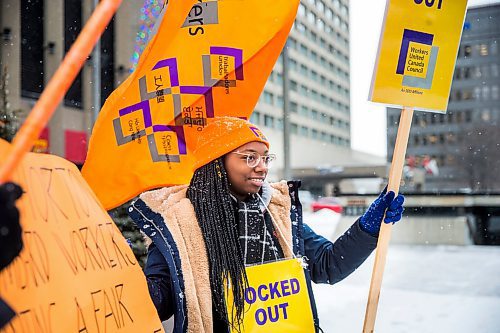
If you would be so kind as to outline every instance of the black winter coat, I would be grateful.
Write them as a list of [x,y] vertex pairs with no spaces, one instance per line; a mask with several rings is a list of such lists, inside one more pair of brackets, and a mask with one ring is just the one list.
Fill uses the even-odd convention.
[[[349,275],[362,264],[375,248],[377,243],[377,238],[360,229],[358,220],[340,237],[333,243],[327,239],[317,234],[302,221],[302,208],[298,196],[298,188],[301,182],[288,182],[292,206],[290,216],[293,223],[292,231],[295,254],[307,257],[308,268],[304,271],[306,278],[316,330],[319,331],[319,324],[314,297],[310,282],[334,284],[340,281]],[[144,272],[147,278],[150,294],[159,314],[161,320],[165,320],[173,315],[177,317],[182,315],[180,309],[182,305],[176,297],[179,292],[172,282],[171,270],[167,261],[157,246],[153,243],[149,246],[147,262]],[[221,318],[214,318],[214,332],[229,332],[227,325]],[[130,212],[131,216],[140,226],[144,217],[136,212]],[[183,327],[176,322],[174,332],[184,332]]]

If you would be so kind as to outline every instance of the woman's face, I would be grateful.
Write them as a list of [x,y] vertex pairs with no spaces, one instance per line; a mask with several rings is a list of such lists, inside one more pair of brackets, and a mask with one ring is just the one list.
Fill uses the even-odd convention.
[[262,160],[255,167],[249,167],[247,163],[247,155],[253,155],[253,157],[264,156],[268,154],[268,148],[263,142],[250,142],[239,147],[226,155],[224,159],[224,166],[227,172],[229,183],[229,188],[232,194],[240,200],[243,200],[247,198],[249,194],[257,193],[260,189],[268,173],[268,169]]

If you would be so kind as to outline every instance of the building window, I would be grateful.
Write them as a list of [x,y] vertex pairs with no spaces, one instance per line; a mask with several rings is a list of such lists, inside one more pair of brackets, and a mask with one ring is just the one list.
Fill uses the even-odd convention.
[[259,125],[260,123],[260,112],[256,111],[254,111],[251,116],[250,118],[250,122],[256,125]]
[[264,91],[263,98],[264,96],[264,102],[271,105],[274,105],[274,95],[271,93],[267,91]]
[[299,22],[298,21],[295,25],[295,26],[297,30],[298,31],[302,33],[304,33],[306,31],[306,27],[303,23]]
[[21,3],[21,90],[21,97],[34,98],[39,97],[44,88],[44,0],[22,0]]
[[340,17],[338,15],[334,15],[334,24],[336,27],[340,27]]
[[491,118],[490,110],[488,109],[484,109],[481,114],[481,119],[485,122],[489,122]]
[[281,130],[283,130],[284,126],[284,123],[282,118],[276,118],[276,123],[275,121],[276,127],[276,129]]
[[311,92],[311,96],[314,100],[319,101],[319,95],[317,91],[313,89],[314,90],[309,91]]
[[307,117],[309,116],[309,108],[306,106],[302,105],[300,111],[300,115]]
[[308,69],[306,65],[302,64],[300,66],[300,74],[301,74],[306,77],[308,76]]
[[114,22],[115,18],[113,17],[103,33],[101,37],[101,105],[103,105],[105,101],[114,89],[115,87],[114,80],[115,82],[115,76],[114,39]]
[[319,1],[315,4],[317,5],[317,9],[321,12],[324,12],[325,8],[325,3],[324,5],[323,1]]
[[264,125],[267,127],[274,128],[274,117],[273,117],[269,115],[264,115]]
[[306,87],[308,86],[302,85],[300,87],[300,94],[302,94],[304,96],[308,96],[309,89]]
[[317,19],[316,15],[312,12],[309,11],[307,14],[307,18],[309,22],[309,23],[314,24],[316,23],[316,19]]
[[472,111],[470,110],[466,110],[465,113],[465,120],[468,124],[469,123],[472,121]]
[[291,123],[291,133],[294,134],[298,134],[298,125],[294,123]]
[[488,86],[483,86],[482,89],[482,99],[484,100],[488,100],[490,97],[490,87]]
[[472,100],[473,98],[473,92],[471,90],[467,89],[468,90],[464,90],[460,93],[462,94],[461,99],[464,100]]
[[280,108],[283,108],[284,107],[284,103],[283,98],[281,95],[277,95],[276,98],[276,106]]
[[333,13],[332,9],[328,8],[326,12],[326,16],[328,20],[331,20],[333,17]]
[[311,51],[311,57],[313,61],[318,62],[318,55],[315,51]]
[[325,49],[327,49],[328,45],[328,44],[324,38],[320,38],[320,46]]
[[325,25],[324,21],[322,19],[318,19],[317,22],[317,28],[322,32],[323,32]]
[[315,120],[318,120],[318,116],[319,114],[317,110],[312,110],[311,114],[311,118]]
[[471,77],[471,71],[470,67],[466,67],[464,68],[463,69],[463,78],[468,79]]
[[498,77],[499,75],[499,69],[498,64],[494,63],[495,64],[491,64],[491,76],[494,77]]
[[473,91],[473,97],[475,100],[479,100],[480,98],[481,88],[479,87],[475,87]]
[[498,100],[499,98],[499,87],[496,85],[495,85],[491,87],[491,99],[494,100]]
[[278,85],[282,85],[283,83],[283,78],[281,73],[277,72],[275,77],[275,81]]
[[491,42],[490,47],[490,51],[491,55],[495,55],[498,54],[498,45],[496,40],[495,40]]
[[479,47],[479,54],[482,56],[487,56],[489,52],[488,51],[488,45],[486,44],[480,44]]
[[482,77],[487,78],[490,76],[490,66],[487,64],[485,64],[481,66]]
[[307,46],[303,45],[305,44],[300,44],[300,54],[301,52],[304,56],[308,56],[308,50]]
[[301,3],[300,2],[298,10],[298,14],[301,16],[306,16],[307,11],[305,6]]
[[298,133],[302,136],[303,136],[307,137],[309,134],[309,129],[305,126],[300,126],[300,133]]
[[311,69],[310,75],[311,73],[311,77],[314,81],[318,82],[318,73],[316,71],[312,70]]
[[[82,28],[82,5],[80,0],[64,0],[64,50],[66,54],[75,41]],[[80,71],[65,95],[64,100],[64,105],[72,107],[82,108],[82,72]]]
[[311,40],[316,43],[318,38],[316,33],[312,31],[309,31],[309,35]]
[[469,45],[465,45],[463,49],[464,51],[464,57],[470,57],[472,54],[472,47]]
[[482,75],[480,66],[474,66],[473,71],[473,77],[476,78],[480,78]]

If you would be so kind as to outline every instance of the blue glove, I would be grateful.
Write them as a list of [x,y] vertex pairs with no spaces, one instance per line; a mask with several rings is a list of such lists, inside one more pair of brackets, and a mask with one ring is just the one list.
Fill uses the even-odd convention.
[[361,217],[359,222],[362,230],[373,236],[378,236],[380,230],[382,219],[385,213],[384,223],[395,223],[401,220],[404,209],[403,205],[404,201],[404,196],[400,194],[395,198],[395,194],[392,190],[387,193],[387,186]]

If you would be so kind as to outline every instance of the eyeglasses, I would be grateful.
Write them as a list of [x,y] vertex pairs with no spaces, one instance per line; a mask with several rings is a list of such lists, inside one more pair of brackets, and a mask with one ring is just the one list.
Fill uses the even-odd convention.
[[262,160],[266,168],[270,168],[272,164],[272,162],[276,159],[276,155],[274,154],[265,155],[261,155],[257,153],[251,153],[231,152],[239,155],[246,156],[246,162],[248,166],[248,167],[253,168],[259,165],[259,164]]

